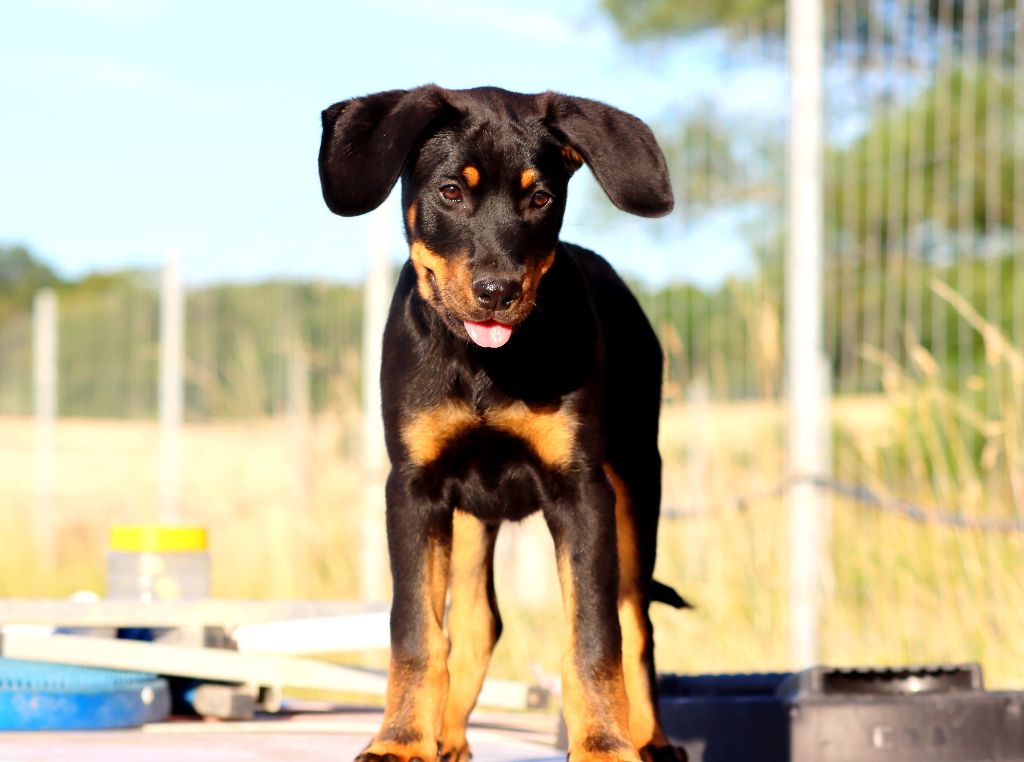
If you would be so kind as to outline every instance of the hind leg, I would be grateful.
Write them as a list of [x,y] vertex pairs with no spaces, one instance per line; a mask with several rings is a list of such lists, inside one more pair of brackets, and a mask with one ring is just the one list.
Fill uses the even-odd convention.
[[469,514],[456,510],[454,514],[452,552],[450,562],[450,607],[448,615],[448,630],[451,646],[448,662],[450,682],[440,741],[441,757],[444,762],[468,762],[471,756],[466,737],[466,725],[483,683],[492,650],[500,634],[501,624],[493,585],[493,556],[498,526],[487,526]]
[[[644,483],[634,479],[632,491],[615,470],[606,463],[605,470],[614,489],[616,500],[616,524],[619,567],[618,615],[622,636],[623,673],[629,705],[629,727],[631,740],[645,762],[678,762],[687,759],[684,751],[669,744],[661,725],[657,702],[655,678],[653,630],[648,613],[654,556],[653,544],[656,533],[656,515],[660,489],[660,459],[656,459],[656,473],[649,474]],[[639,521],[633,495],[646,502],[653,499],[653,519],[645,514],[646,521]]]

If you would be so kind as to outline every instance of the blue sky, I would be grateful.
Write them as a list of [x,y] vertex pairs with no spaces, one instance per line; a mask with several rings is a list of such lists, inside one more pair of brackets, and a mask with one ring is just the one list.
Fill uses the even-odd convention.
[[[600,99],[654,122],[721,89],[720,46],[710,39],[653,51],[624,45],[591,0],[556,3],[499,2],[247,2],[184,0],[3,0],[0,13],[0,244],[24,243],[68,276],[99,269],[157,265],[171,246],[180,250],[186,279],[195,282],[287,276],[357,279],[365,272],[368,220],[336,218],[322,204],[316,168],[321,110],[337,100],[379,90],[433,82],[453,88],[490,84],[521,91],[555,90]],[[747,248],[734,235],[714,226],[674,236],[672,222],[629,219],[593,226],[593,182],[586,173],[574,180],[563,238],[599,249],[625,272],[653,281],[675,278],[709,282],[744,266]],[[749,97],[779,98],[753,71],[743,80]],[[402,256],[398,216],[392,204],[395,258]]]

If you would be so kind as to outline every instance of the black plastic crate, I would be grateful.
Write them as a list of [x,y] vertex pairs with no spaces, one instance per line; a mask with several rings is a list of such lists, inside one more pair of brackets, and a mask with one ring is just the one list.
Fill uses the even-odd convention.
[[674,742],[686,747],[691,762],[955,762],[1024,762],[1024,692],[985,692],[979,665],[971,664],[879,669],[840,669],[817,667],[800,672],[741,675],[662,676],[659,680],[662,716],[667,732]]

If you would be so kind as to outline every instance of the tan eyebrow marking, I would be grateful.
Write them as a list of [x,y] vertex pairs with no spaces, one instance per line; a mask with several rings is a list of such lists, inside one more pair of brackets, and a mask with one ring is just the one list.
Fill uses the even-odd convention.
[[479,183],[480,177],[480,173],[478,169],[472,165],[468,165],[462,170],[462,174],[470,188],[474,188]]
[[524,170],[521,174],[520,179],[521,190],[526,190],[533,185],[540,179],[540,174],[533,168]]

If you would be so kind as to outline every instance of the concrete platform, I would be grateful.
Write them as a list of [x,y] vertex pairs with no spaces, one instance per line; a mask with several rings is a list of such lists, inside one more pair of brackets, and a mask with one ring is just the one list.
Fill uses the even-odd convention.
[[[0,733],[0,762],[257,762],[320,761],[343,762],[353,759],[368,741],[379,725],[380,712],[363,710],[302,711],[258,718],[251,722],[173,721],[151,725],[138,730],[79,732],[46,732]],[[557,719],[550,715],[481,715],[471,725],[469,735],[475,762],[561,762],[566,756],[553,747]]]

